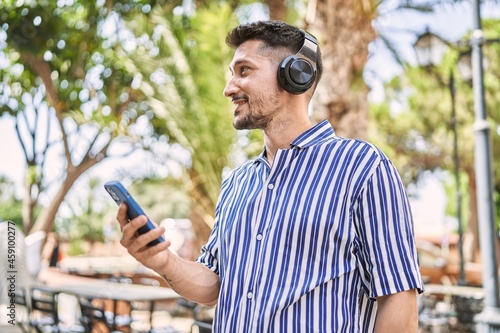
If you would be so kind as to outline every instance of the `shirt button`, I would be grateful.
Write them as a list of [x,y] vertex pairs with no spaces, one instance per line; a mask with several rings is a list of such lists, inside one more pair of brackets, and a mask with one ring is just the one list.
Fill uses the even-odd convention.
[[264,239],[263,238],[262,234],[258,234],[256,237],[256,239],[260,241],[260,240]]
[[248,292],[247,294],[247,298],[250,299],[254,298],[253,297],[253,293],[252,292]]
[[269,184],[268,187],[268,189],[272,190],[274,188],[274,184]]

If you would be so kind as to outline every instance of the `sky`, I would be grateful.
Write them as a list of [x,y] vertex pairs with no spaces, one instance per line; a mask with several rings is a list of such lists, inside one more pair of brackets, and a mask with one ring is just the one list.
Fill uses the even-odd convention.
[[[390,12],[398,1],[385,1],[380,18],[373,26],[381,31],[396,31],[389,34],[396,46],[406,60],[411,64],[415,64],[415,55],[412,46],[418,35],[422,33],[427,29],[450,41],[456,41],[472,27],[472,10],[469,2],[455,6],[444,6],[440,8],[432,15],[423,15],[412,12]],[[15,135],[14,128],[14,122],[11,118],[3,117],[0,122],[0,175],[5,175],[13,180],[18,184],[22,184],[25,166],[21,147]],[[444,191],[436,177],[431,177],[421,185],[419,198],[411,199],[415,218],[423,226],[437,221],[445,227],[444,209],[446,202]],[[368,69],[376,74],[367,76],[367,80],[372,88],[370,96],[371,100],[376,101],[383,99],[383,82],[400,73],[402,69],[394,64],[388,53],[381,48],[371,46],[370,50],[374,52],[367,65]],[[106,162],[103,166],[94,167],[93,173],[104,174],[103,170],[115,170],[124,161],[118,160]],[[500,17],[500,6],[488,6],[482,9],[482,17]]]

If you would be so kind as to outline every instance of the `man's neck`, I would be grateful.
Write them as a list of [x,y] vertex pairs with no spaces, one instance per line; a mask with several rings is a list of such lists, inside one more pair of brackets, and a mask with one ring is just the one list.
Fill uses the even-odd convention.
[[274,157],[278,149],[289,149],[291,142],[301,134],[309,129],[313,126],[308,117],[303,117],[302,119],[279,123],[269,127],[263,130],[265,147],[266,149],[266,158],[271,166],[273,165]]

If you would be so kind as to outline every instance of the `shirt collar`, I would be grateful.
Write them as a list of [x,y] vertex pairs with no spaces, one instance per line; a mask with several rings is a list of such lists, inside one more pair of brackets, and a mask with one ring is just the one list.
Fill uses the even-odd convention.
[[330,123],[325,119],[319,123],[308,130],[304,132],[291,142],[291,148],[296,147],[301,148],[305,148],[313,146],[333,137],[335,134],[334,130]]
[[[314,126],[308,130],[304,132],[291,142],[290,147],[291,149],[296,148],[302,149],[313,146],[335,136],[334,130],[332,126],[328,120],[324,119],[324,120]],[[265,160],[266,147],[262,147],[264,148],[259,156],[254,162],[259,162],[260,159]]]

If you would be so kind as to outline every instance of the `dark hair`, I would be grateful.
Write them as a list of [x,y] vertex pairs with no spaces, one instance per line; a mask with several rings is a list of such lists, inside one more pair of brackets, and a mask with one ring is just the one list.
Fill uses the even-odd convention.
[[[290,55],[297,53],[304,43],[304,35],[300,29],[281,21],[259,21],[240,25],[231,30],[226,37],[226,44],[235,49],[248,40],[260,40],[264,42],[266,48],[279,49],[288,51]],[[316,81],[316,85],[319,81],[322,74],[322,62],[320,49],[318,44],[317,52],[316,67],[317,72]]]

